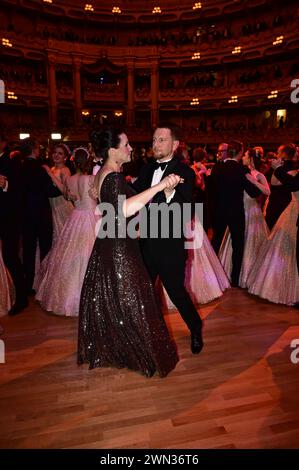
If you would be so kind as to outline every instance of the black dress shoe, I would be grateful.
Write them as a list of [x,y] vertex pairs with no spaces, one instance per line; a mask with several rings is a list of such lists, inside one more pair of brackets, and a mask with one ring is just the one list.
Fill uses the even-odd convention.
[[8,313],[9,315],[13,316],[18,314],[22,312],[29,304],[28,300],[26,300],[22,302],[16,302],[13,307],[12,307]]
[[200,331],[199,333],[195,333],[191,334],[191,352],[194,354],[199,354],[203,347],[203,341],[202,334]]
[[240,287],[238,282],[234,281],[231,282],[231,287],[235,287],[236,288]]
[[36,293],[35,289],[30,289],[27,291],[27,295],[30,296],[35,296],[36,294]]

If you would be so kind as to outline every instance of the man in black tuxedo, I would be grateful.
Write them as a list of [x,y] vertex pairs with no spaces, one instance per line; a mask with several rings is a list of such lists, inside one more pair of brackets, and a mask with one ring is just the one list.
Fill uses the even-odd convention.
[[[185,243],[182,224],[180,234],[174,233],[175,229],[173,218],[169,217],[169,237],[164,239],[161,229],[161,223],[158,224],[157,238],[150,237],[148,230],[146,238],[141,238],[141,247],[144,260],[151,278],[154,284],[158,276],[159,276],[171,300],[178,310],[189,329],[191,333],[191,349],[194,354],[199,353],[203,347],[202,334],[202,321],[184,286],[186,256]],[[155,130],[153,138],[153,149],[155,161],[148,163],[142,168],[139,176],[133,185],[137,192],[141,192],[151,187],[167,175],[174,174],[181,176],[183,182],[174,188],[158,193],[147,207],[147,218],[149,230],[152,224],[158,223],[153,214],[154,208],[163,203],[168,204],[169,208],[176,202],[182,207],[184,203],[191,204],[195,179],[195,172],[185,164],[173,156],[179,144],[178,128],[170,124],[163,124]]]
[[21,226],[21,187],[20,176],[21,170],[19,161],[16,159],[11,160],[9,154],[6,136],[0,136],[0,237],[2,244],[3,259],[5,264],[11,275],[14,284],[16,296],[15,303],[8,314],[14,315],[18,313],[28,306],[23,268],[22,264],[19,257],[19,246]]
[[[292,192],[299,191],[299,172],[294,176],[288,174],[288,169],[284,164],[283,166],[283,161],[277,160],[272,161],[271,165],[274,170],[274,176],[282,183],[284,187],[287,191]],[[299,238],[298,236],[299,232],[299,227],[297,233],[296,250],[297,265],[298,275],[299,273]],[[297,228],[299,225],[299,216],[297,222]]]
[[212,208],[211,212],[213,233],[212,244],[216,253],[218,253],[227,227],[229,228],[232,241],[232,264],[231,283],[233,287],[238,287],[244,249],[245,225],[245,216],[243,199],[244,195],[244,190],[252,197],[257,197],[260,193],[256,186],[249,182],[245,176],[248,171],[239,161],[243,154],[243,145],[237,141],[233,141],[227,145],[223,160],[216,164],[211,173],[209,184],[211,193]]
[[23,168],[23,235],[23,255],[25,274],[28,292],[30,294],[35,292],[32,290],[35,272],[35,261],[37,244],[37,240],[40,248],[40,260],[42,261],[51,248],[52,242],[52,233],[53,229],[52,222],[52,213],[49,201],[49,197],[56,197],[61,195],[60,191],[54,184],[39,160],[40,146],[36,140],[28,138],[22,141],[21,150],[24,159]]

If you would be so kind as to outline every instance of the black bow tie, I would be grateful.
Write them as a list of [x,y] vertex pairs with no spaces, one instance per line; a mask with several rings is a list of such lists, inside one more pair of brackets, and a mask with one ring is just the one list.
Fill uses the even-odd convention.
[[169,163],[170,162],[161,162],[161,163],[156,161],[154,164],[154,166],[155,170],[159,168],[163,171],[164,171],[166,167]]

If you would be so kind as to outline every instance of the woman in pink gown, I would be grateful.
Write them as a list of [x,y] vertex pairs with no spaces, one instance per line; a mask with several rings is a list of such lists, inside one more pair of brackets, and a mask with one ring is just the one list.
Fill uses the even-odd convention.
[[[65,163],[68,157],[68,147],[62,143],[55,146],[52,156],[55,165],[50,169],[46,166],[44,167],[55,184],[63,194],[65,187],[65,182],[71,175],[70,171]],[[54,198],[50,198],[50,203],[52,211],[53,227],[53,242],[54,244],[61,232],[65,223],[73,210],[73,204],[65,199],[64,195]]]
[[[258,259],[255,261],[248,279],[248,291],[272,302],[291,306],[299,303],[299,280],[296,257],[296,240],[298,228],[297,223],[299,211],[299,191],[292,193],[292,198],[290,203],[280,216],[273,228],[268,238],[263,244],[259,252]],[[293,176],[298,172],[293,170],[287,173]],[[277,185],[281,183],[277,179]]]
[[[188,256],[185,273],[185,285],[194,303],[199,304],[205,304],[213,300],[222,296],[224,291],[230,287],[230,283],[212,246],[199,220],[197,218],[187,226],[189,243]],[[163,293],[166,300],[167,308],[171,309],[175,309],[164,288]]]
[[[259,251],[262,245],[267,238],[268,234],[268,229],[260,206],[256,199],[251,197],[244,191],[245,226],[245,238],[244,251],[239,283],[240,287],[244,288],[248,287],[248,277],[253,265],[255,264]],[[247,179],[258,187],[264,195],[269,196],[270,190],[268,183],[264,175],[258,171],[260,161],[254,149],[248,149],[243,158],[243,164],[250,168],[250,173],[246,175]],[[219,259],[227,275],[230,276],[232,269],[232,244],[229,230],[227,229],[222,242],[219,252]]]
[[96,209],[96,201],[91,198],[88,193],[94,177],[88,173],[93,169],[86,149],[78,149],[75,153],[75,164],[78,172],[67,179],[66,183],[68,195],[74,202],[75,207],[63,228],[60,236],[43,262],[37,277],[35,287],[37,291],[36,298],[44,309],[58,315],[77,316],[79,312],[79,306],[82,283],[95,239],[95,229],[98,218],[95,213]]

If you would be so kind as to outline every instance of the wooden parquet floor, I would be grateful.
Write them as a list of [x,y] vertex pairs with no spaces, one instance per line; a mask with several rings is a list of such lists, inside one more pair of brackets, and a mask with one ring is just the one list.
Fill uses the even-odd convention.
[[33,301],[27,310],[14,318],[2,317],[0,321],[5,330],[3,335],[6,351],[6,364],[0,364],[0,448],[96,448],[100,449],[133,448],[195,449],[201,448],[299,448],[299,365],[291,362],[291,341],[299,337],[299,310],[272,304],[254,297],[239,289],[229,289],[222,298],[203,307],[201,312],[205,318],[205,348],[199,356],[191,355],[189,335],[177,311],[167,315],[166,319],[177,343],[181,360],[174,371],[166,378],[153,377],[149,379],[129,370],[99,369],[89,371],[86,366],[76,366],[77,319],[57,317],[46,313]]

